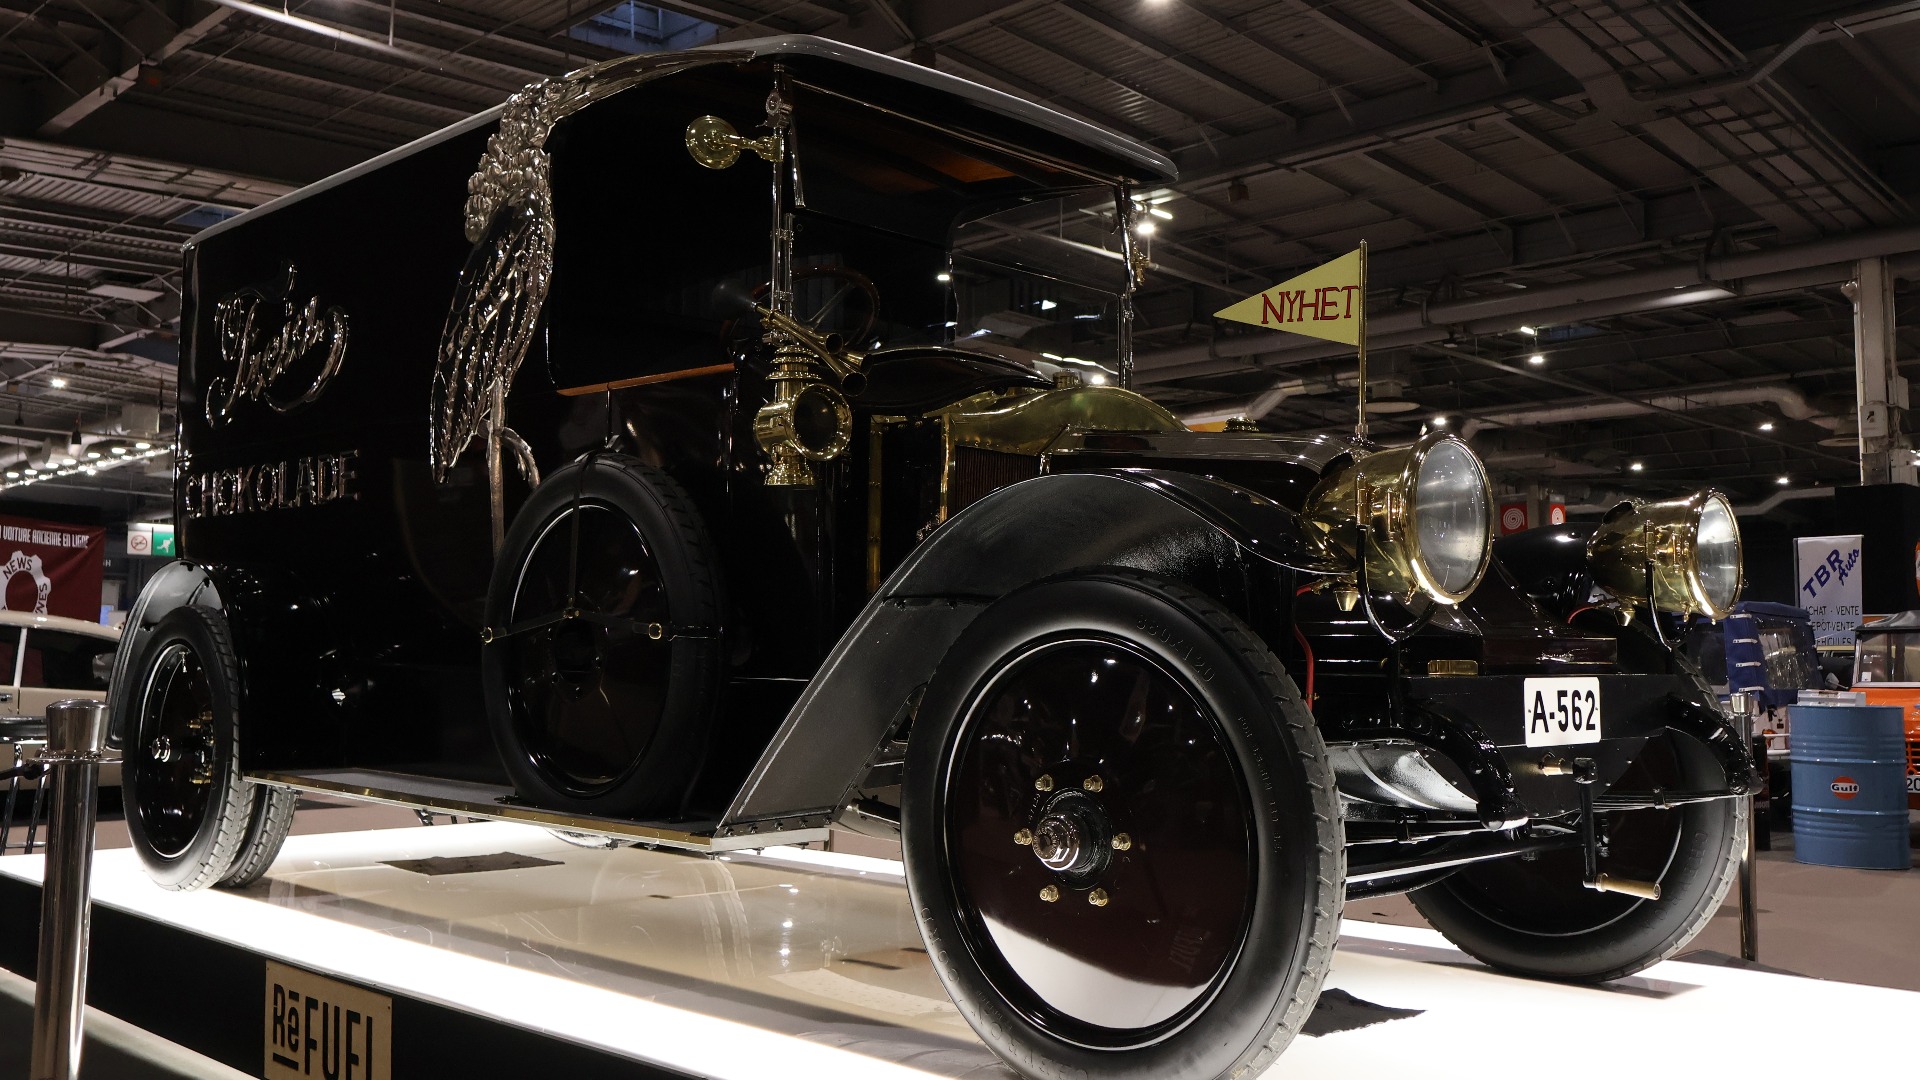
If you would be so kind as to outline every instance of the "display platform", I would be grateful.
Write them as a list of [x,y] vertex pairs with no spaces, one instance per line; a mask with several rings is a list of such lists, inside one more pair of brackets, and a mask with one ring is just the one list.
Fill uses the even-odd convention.
[[[783,848],[710,857],[646,849],[586,850],[529,825],[486,823],[291,837],[266,882],[243,892],[169,893],[149,883],[130,850],[97,853],[92,1004],[252,1074],[263,1075],[274,1038],[270,965],[287,965],[391,996],[392,1073],[398,1077],[523,1075],[537,1067],[555,1076],[842,1077],[1011,1077],[973,1036],[938,986],[915,931],[897,862]],[[1426,930],[1347,921],[1322,1008],[1270,1075],[1295,1080],[1397,1076],[1417,1061],[1422,1080],[1476,1079],[1509,1066],[1571,1080],[1655,1067],[1664,1075],[1716,1075],[1763,1061],[1768,1076],[1908,1062],[1920,994],[1697,963],[1669,962],[1601,988],[1512,979],[1481,967]],[[39,856],[0,857],[0,926],[27,927],[37,915]],[[31,973],[33,934],[0,934],[0,964]],[[316,1061],[271,1075],[321,1075]]]

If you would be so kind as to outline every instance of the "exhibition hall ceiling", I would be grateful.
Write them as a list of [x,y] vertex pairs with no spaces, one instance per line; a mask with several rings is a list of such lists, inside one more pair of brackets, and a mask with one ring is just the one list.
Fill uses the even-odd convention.
[[[1716,484],[1747,506],[1858,478],[1853,418],[1852,307],[1842,288],[1853,258],[1920,251],[1913,201],[1920,190],[1920,77],[1904,59],[1920,51],[1920,4],[1802,0],[1058,0],[707,0],[653,5],[499,0],[221,0],[0,0],[0,445],[0,462],[76,447],[127,460],[171,418],[179,300],[178,245],[201,227],[492,106],[529,81],[621,53],[798,32],[837,38],[999,87],[1151,144],[1179,163],[1180,181],[1139,195],[1158,210],[1137,340],[1140,387],[1189,418],[1255,411],[1270,430],[1335,432],[1351,427],[1353,358],[1339,347],[1214,320],[1213,311],[1369,241],[1377,436],[1395,441],[1437,421],[1468,433],[1504,489],[1539,487],[1575,506]],[[1017,221],[978,243],[1071,272],[1099,269],[1116,249],[1111,209],[1092,199]],[[33,499],[88,501],[137,514],[165,504],[166,459],[34,484]],[[1900,329],[1899,354],[1910,369],[1920,328]],[[672,213],[637,198],[628,214]]]

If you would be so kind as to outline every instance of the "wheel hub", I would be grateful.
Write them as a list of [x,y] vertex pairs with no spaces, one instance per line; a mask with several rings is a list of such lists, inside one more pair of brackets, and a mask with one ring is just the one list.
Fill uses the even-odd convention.
[[1105,812],[1096,800],[1078,791],[1067,790],[1045,800],[1039,809],[1039,817],[1031,831],[1031,849],[1038,860],[1049,869],[1066,877],[1072,884],[1080,885],[1099,875],[1110,859],[1112,831]]
[[552,633],[552,658],[557,674],[570,681],[579,681],[592,677],[599,664],[600,657],[593,627],[581,621],[569,621]]

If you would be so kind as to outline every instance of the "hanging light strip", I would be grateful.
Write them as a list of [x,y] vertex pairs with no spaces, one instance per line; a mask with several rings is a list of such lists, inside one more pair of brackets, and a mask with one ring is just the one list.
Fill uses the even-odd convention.
[[0,492],[52,479],[79,476],[91,476],[117,468],[133,462],[144,461],[173,453],[176,445],[170,444],[155,445],[143,450],[136,450],[109,458],[80,460],[73,465],[50,468],[29,467],[22,464],[5,469],[4,478],[0,478]]

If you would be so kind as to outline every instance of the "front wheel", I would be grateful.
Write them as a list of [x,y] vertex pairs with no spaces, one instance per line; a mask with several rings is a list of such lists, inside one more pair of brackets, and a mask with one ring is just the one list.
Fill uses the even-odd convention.
[[[1704,929],[1722,903],[1746,849],[1750,799],[1735,797],[1662,809],[1643,809],[1602,814],[1599,822],[1606,845],[1605,869],[1616,876],[1658,883],[1662,892],[1658,901],[1586,889],[1581,851],[1571,849],[1475,865],[1409,895],[1414,905],[1430,924],[1463,950],[1493,967],[1523,975],[1582,982],[1600,982],[1627,976],[1675,954]],[[1671,734],[1650,744],[1615,787],[1622,790],[1700,790],[1725,782],[1720,770],[1694,742]]]
[[1337,932],[1344,854],[1338,806],[1322,740],[1292,684],[1263,643],[1217,603],[1179,584],[1132,571],[1102,569],[1046,580],[1010,594],[986,608],[946,655],[913,722],[903,785],[902,828],[907,884],[933,964],[957,1006],[985,1043],[1028,1077],[1100,1076],[1204,1080],[1258,1070],[1281,1052],[1309,1015],[1329,965]]

